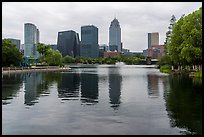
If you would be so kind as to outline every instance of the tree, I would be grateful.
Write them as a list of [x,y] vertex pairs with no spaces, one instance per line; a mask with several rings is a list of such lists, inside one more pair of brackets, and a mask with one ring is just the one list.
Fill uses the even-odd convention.
[[47,52],[46,53],[45,60],[47,63],[47,64],[52,66],[53,65],[62,65],[62,56],[60,52],[58,51],[60,50],[57,50],[55,51],[50,48],[50,50],[49,48]]
[[202,65],[202,7],[187,16],[182,16],[173,28],[173,29],[170,42],[168,45],[168,51],[171,61],[173,61],[174,65],[179,65],[177,66],[184,65]]
[[14,44],[9,40],[3,39],[2,42],[2,65],[5,66],[18,66],[21,61],[22,63],[22,53],[17,49],[15,44]]
[[48,54],[48,50],[49,50],[52,48],[48,45],[43,44],[45,43],[38,43],[37,46],[37,50],[41,55],[40,59],[42,63],[43,62],[46,61],[44,59],[47,54]]
[[183,35],[182,37],[184,41],[182,44],[182,46],[181,55],[183,59],[187,60],[187,62],[191,64],[196,65],[202,64],[202,7],[198,10],[192,13],[185,17],[184,24],[181,29],[181,31]]
[[180,55],[182,47],[181,46],[181,45],[183,41],[182,35],[183,37],[183,35],[181,31],[181,28],[183,24],[183,18],[180,18],[176,24],[175,25],[172,32],[171,39],[171,40],[168,46],[168,51],[170,58],[170,59],[174,66],[175,65],[180,65],[181,63],[181,55]]
[[174,26],[176,22],[176,18],[175,15],[172,15],[170,20],[170,24],[168,28],[169,29],[166,33],[166,39],[164,43],[164,45],[168,46],[167,45],[169,44],[172,32]]
[[63,59],[63,63],[75,63],[76,59],[75,61],[75,58],[67,55],[67,57],[66,55]]

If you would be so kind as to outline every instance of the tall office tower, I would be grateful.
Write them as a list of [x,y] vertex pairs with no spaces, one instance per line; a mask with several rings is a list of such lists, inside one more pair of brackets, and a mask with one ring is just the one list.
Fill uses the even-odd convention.
[[14,44],[16,45],[16,48],[20,50],[21,42],[19,39],[7,38],[7,40],[9,40]]
[[24,52],[24,56],[33,56],[34,58],[38,58],[39,56],[39,54],[37,50],[37,44],[38,44],[40,39],[39,38],[40,33],[36,26],[34,24],[30,23],[25,23],[24,26],[24,43],[25,47]]
[[64,31],[58,32],[57,48],[61,53],[63,57],[69,55],[67,56],[77,57],[75,56],[80,56],[80,44],[78,32],[77,34],[75,31],[71,30],[68,31]]
[[109,49],[110,51],[114,51],[117,50],[115,51],[120,52],[122,51],[121,42],[121,30],[119,22],[115,17],[114,19],[111,23],[109,29]]
[[94,58],[99,56],[99,52],[98,37],[98,28],[93,25],[85,25],[87,26],[82,26],[81,29],[81,56],[88,57],[92,57]]
[[153,32],[155,33],[148,33],[148,49],[152,47],[154,45],[159,45],[159,33],[157,32]]

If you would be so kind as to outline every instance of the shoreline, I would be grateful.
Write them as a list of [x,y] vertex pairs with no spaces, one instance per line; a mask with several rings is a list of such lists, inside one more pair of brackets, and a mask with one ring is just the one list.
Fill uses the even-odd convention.
[[2,75],[5,74],[12,74],[19,73],[34,72],[39,72],[54,71],[60,71],[64,72],[62,71],[68,71],[72,69],[69,67],[62,67],[64,68],[60,67],[34,67],[32,68],[11,68],[13,69],[8,68],[5,70],[4,71],[2,67]]

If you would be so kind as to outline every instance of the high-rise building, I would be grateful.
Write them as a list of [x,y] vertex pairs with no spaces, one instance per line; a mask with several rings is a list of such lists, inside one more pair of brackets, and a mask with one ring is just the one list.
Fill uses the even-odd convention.
[[150,48],[154,45],[159,45],[159,33],[157,32],[153,32],[155,33],[148,33],[148,48]]
[[30,23],[25,23],[24,26],[24,43],[25,47],[24,52],[24,56],[33,56],[34,58],[38,58],[39,56],[39,54],[37,50],[37,43],[38,45],[40,38],[39,40],[40,36],[39,38],[40,33],[38,28],[37,30],[37,28],[34,24]]
[[64,31],[58,32],[57,48],[61,53],[63,57],[69,55],[67,56],[77,57],[75,56],[80,56],[80,44],[78,32],[77,34],[75,31],[71,30],[68,31]]
[[14,44],[16,45],[16,48],[20,50],[21,41],[19,39],[7,38],[7,40],[9,40]]
[[56,51],[57,49],[57,44],[50,44],[50,46],[52,49]]
[[110,51],[114,51],[121,52],[122,51],[121,36],[121,30],[119,22],[115,17],[114,19],[111,23],[109,29],[109,49]]
[[99,56],[99,52],[98,35],[98,28],[93,25],[85,25],[87,26],[82,26],[81,29],[81,56],[87,57],[91,57],[94,58]]

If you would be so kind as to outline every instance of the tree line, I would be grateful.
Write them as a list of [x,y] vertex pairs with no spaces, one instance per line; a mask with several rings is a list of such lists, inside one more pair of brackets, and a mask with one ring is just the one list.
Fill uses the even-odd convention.
[[[62,66],[65,64],[79,63],[84,64],[114,64],[117,62],[123,62],[128,65],[132,65],[143,64],[145,63],[145,57],[141,55],[134,55],[130,56],[126,55],[122,55],[114,57],[105,57],[107,58],[100,57],[96,58],[86,57],[77,56],[77,57],[68,56],[63,57],[59,50],[53,50],[50,45],[47,45],[43,43],[38,43],[37,46],[37,51],[38,51],[40,55],[38,59],[38,65],[47,66],[47,65],[52,66]],[[20,66],[23,60],[23,54],[14,46],[17,46],[10,41],[11,40],[3,39],[2,42],[2,65],[5,67]],[[35,61],[33,60],[30,61],[31,65],[36,65]],[[28,58],[32,58],[34,59],[35,58],[31,56]]]
[[179,70],[185,69],[189,70],[193,69],[194,70],[201,70],[202,68],[202,7],[199,8],[199,9],[187,15],[188,16],[182,15],[181,18],[176,22],[175,16],[173,15],[170,21],[169,31],[166,33],[165,50],[165,54],[161,59],[159,63],[160,66],[171,66],[172,71],[176,68]]

